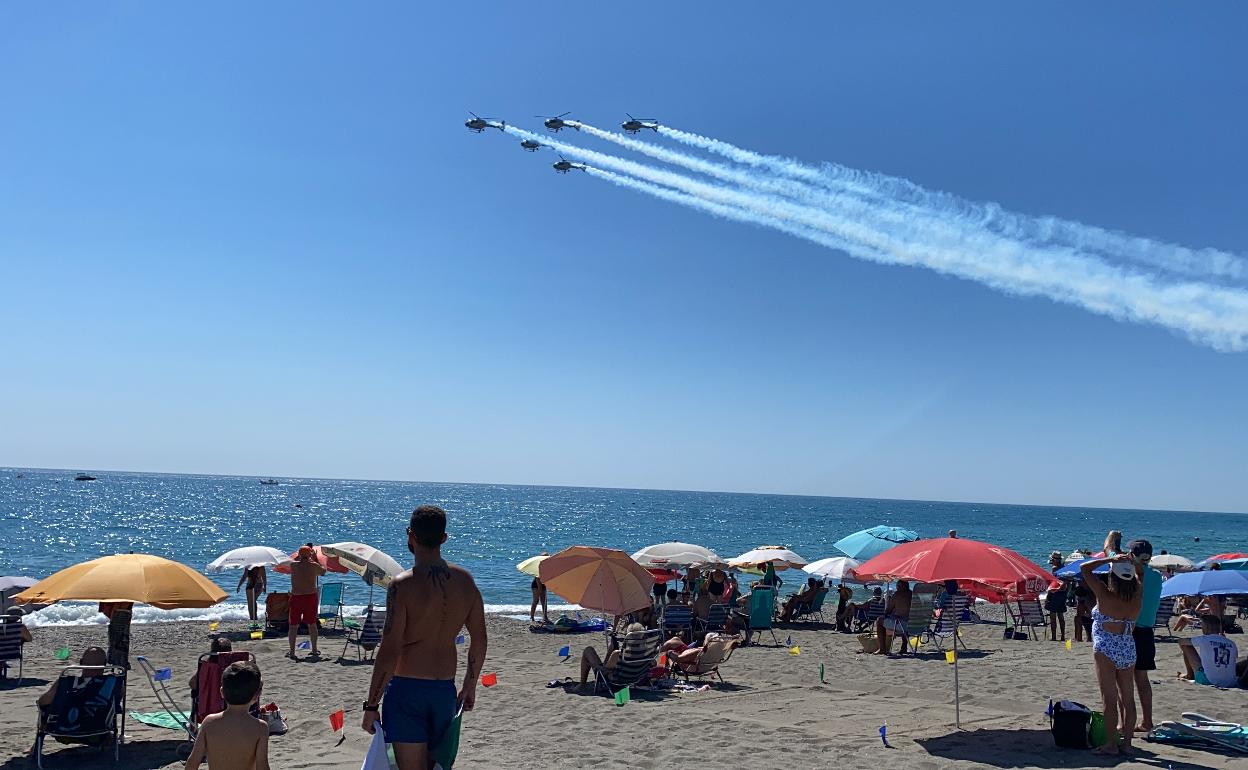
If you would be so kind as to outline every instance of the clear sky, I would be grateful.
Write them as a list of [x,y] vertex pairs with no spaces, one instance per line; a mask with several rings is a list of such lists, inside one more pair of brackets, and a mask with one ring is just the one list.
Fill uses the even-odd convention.
[[869,4],[780,13],[757,3],[341,4],[336,3],[8,4],[0,8],[0,465],[673,488],[1248,511],[1248,354],[1219,353],[1156,327],[1122,323],[1043,299],[1021,299],[922,269],[873,265],[775,232],[707,217],[577,174],[552,174],[549,155],[523,153],[514,138],[465,131],[466,110],[535,127],[533,115],[564,112],[609,127],[631,112],[761,151],[876,170],[1026,213],[1052,214],[1190,246],[1248,253],[1248,50],[1242,4]]

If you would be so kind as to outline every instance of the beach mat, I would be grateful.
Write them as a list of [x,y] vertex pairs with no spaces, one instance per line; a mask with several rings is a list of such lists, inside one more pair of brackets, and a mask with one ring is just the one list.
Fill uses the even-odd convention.
[[[150,726],[176,730],[182,730],[184,725],[189,719],[189,712],[171,712],[167,711],[149,712],[140,712],[130,711],[127,716],[131,719]],[[180,723],[174,714],[182,714],[182,720]]]

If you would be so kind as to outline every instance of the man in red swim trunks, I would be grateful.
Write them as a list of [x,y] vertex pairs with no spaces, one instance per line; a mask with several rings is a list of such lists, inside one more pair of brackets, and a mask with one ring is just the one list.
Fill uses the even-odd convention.
[[289,648],[288,658],[297,659],[295,652],[298,627],[301,623],[307,624],[311,643],[311,657],[319,657],[317,616],[319,611],[318,578],[327,571],[317,562],[313,548],[309,546],[304,546],[299,549],[296,560],[291,564],[291,593],[288,616],[289,628],[288,632]]

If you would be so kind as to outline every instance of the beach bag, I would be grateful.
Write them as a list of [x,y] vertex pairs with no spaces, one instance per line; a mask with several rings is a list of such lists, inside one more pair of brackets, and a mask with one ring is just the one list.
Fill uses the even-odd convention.
[[[1057,747],[1087,749],[1092,747],[1090,736],[1093,712],[1082,704],[1067,700],[1062,700],[1052,704],[1050,710],[1050,730]],[[1104,740],[1104,728],[1102,719],[1101,732]]]
[[284,735],[288,730],[288,726],[280,709],[275,702],[270,702],[260,710],[260,718],[268,725],[269,735]]

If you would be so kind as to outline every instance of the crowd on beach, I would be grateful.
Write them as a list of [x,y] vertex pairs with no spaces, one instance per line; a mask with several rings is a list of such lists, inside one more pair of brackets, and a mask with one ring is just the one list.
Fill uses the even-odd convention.
[[[933,596],[928,614],[938,626],[942,618],[974,616],[965,586],[952,579],[936,585],[905,580],[854,589],[852,572],[839,582],[803,573],[788,597],[778,594],[786,581],[770,561],[751,571],[748,583],[733,569],[693,566],[655,578],[648,606],[616,615],[606,631],[606,645],[587,644],[580,654],[579,680],[565,683],[578,690],[614,689],[621,672],[640,659],[647,663],[634,680],[715,674],[736,648],[753,644],[755,635],[778,624],[828,616],[829,631],[857,635],[865,654],[890,655],[899,640],[903,654],[916,641],[912,635],[914,611],[927,607],[916,597]],[[384,613],[377,609],[377,638],[371,679],[361,706],[361,728],[372,735],[382,730],[402,770],[428,767],[458,712],[473,708],[487,648],[483,601],[469,572],[442,559],[440,548],[446,539],[447,513],[437,506],[422,506],[412,513],[406,532],[414,566],[389,582]],[[1172,576],[1152,568],[1153,547],[1142,538],[1123,545],[1121,532],[1111,530],[1099,554],[1080,553],[1077,576],[1059,575],[1069,560],[1054,550],[1048,563],[1054,577],[1043,597],[1050,639],[1066,642],[1066,614],[1073,608],[1073,642],[1091,641],[1107,737],[1097,751],[1104,754],[1130,753],[1133,734],[1154,729],[1150,675],[1157,667],[1155,636],[1164,581]],[[267,741],[275,721],[261,710],[262,675],[253,655],[232,650],[230,640],[218,635],[191,680],[194,746],[186,767],[199,768],[211,750],[214,766],[267,769]],[[1174,629],[1199,625],[1200,634],[1179,639],[1180,679],[1225,688],[1248,686],[1248,664],[1227,632],[1239,630],[1221,595],[1183,597],[1177,605]],[[289,658],[297,660],[297,633],[306,626],[312,660],[319,659],[319,582],[326,568],[310,543],[300,548],[288,566],[292,588],[287,610]],[[129,603],[107,602],[100,609],[110,616],[109,648],[90,647],[76,666],[78,680],[123,677],[128,666]],[[236,588],[246,588],[250,615],[254,621],[268,582],[263,566],[246,568]],[[59,681],[38,697],[39,737],[32,752],[38,755],[47,722],[56,716]],[[3,627],[18,646],[32,641],[31,630],[20,622],[22,609],[12,608]],[[548,626],[547,584],[534,576],[529,620],[536,622],[538,606]],[[456,687],[459,635],[466,629],[471,640],[461,685]],[[822,609],[834,589],[835,604]]]

